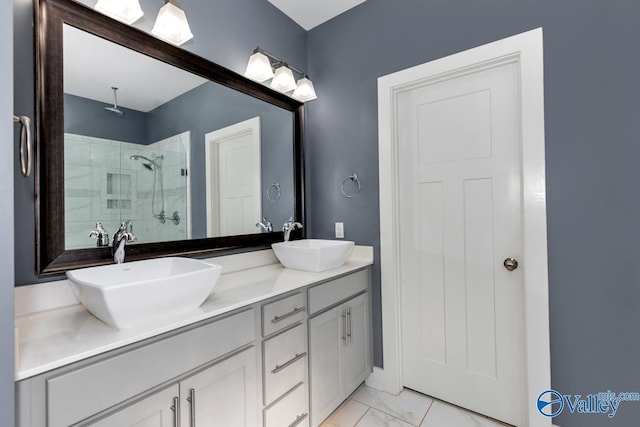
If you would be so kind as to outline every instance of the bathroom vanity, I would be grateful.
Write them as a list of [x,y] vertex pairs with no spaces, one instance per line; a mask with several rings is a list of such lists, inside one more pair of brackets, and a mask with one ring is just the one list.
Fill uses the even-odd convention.
[[[130,329],[115,329],[96,319],[79,304],[17,316],[17,425],[21,427],[96,426],[126,426],[130,425],[161,426],[317,426],[364,381],[372,369],[369,303],[371,248],[357,247],[352,256],[341,268],[315,273],[286,269],[275,263],[223,274],[215,290],[202,306],[188,313]],[[227,267],[248,254],[216,258],[212,262],[229,261]]]

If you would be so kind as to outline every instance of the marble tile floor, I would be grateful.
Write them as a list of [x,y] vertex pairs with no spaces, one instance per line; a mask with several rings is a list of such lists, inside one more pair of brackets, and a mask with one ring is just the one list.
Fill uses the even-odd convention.
[[397,396],[378,391],[363,385],[319,427],[508,427],[508,425],[419,393],[411,390],[405,389]]

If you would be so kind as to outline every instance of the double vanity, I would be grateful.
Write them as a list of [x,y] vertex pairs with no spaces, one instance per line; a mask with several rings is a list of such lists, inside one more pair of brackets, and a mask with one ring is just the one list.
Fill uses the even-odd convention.
[[[66,280],[16,288],[16,418],[18,427],[101,426],[175,426],[271,427],[318,426],[371,372],[370,295],[372,248],[304,239],[305,207],[304,103],[98,12],[73,0],[38,0],[34,2],[36,61],[36,129],[38,153],[35,260],[38,277],[68,275]],[[89,64],[128,76],[129,92],[122,88],[124,114],[115,115],[101,93],[89,94],[84,88],[115,88],[87,68]],[[253,134],[248,155],[235,160],[234,175],[224,172],[227,133],[241,128]],[[142,90],[149,75],[159,76],[162,69],[164,81],[180,82],[181,90],[156,100],[164,84]],[[243,192],[242,203],[221,194],[246,179],[243,167],[252,173],[251,197]],[[122,222],[113,243],[118,263],[123,259],[126,240],[138,242],[126,248],[127,262],[115,265],[104,227],[113,229]],[[147,129],[146,135],[115,135],[110,131],[132,128]],[[158,105],[135,107],[152,98]],[[125,92],[133,104],[125,105]],[[224,185],[226,175],[236,177]],[[270,226],[284,224],[281,231]]]
[[[364,381],[371,371],[371,353],[369,295],[372,248],[356,246],[344,264],[336,268],[315,272],[284,268],[270,250],[218,257],[204,263],[221,265],[223,271],[212,292],[199,307],[176,311],[168,316],[155,313],[126,313],[129,317],[120,329],[98,320],[76,300],[70,306],[62,301],[70,295],[82,295],[83,288],[64,281],[17,290],[16,348],[17,425],[22,427],[59,426],[265,426],[317,426]],[[60,301],[60,306],[27,313],[21,298],[33,298],[39,293]],[[315,258],[308,255],[301,258],[320,266],[329,261],[312,248]],[[131,298],[142,298],[133,292]],[[181,262],[179,258],[166,262]]]

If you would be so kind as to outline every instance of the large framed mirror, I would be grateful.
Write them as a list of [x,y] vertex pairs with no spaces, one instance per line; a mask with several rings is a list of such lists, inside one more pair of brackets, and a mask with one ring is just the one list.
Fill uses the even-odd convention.
[[[98,222],[111,237],[122,221],[132,221],[136,242],[127,246],[127,260],[174,255],[194,256],[264,248],[282,239],[281,225],[290,217],[305,223],[303,142],[304,104],[200,57],[105,16],[71,0],[37,0],[36,5],[36,44],[37,238],[37,270],[40,275],[60,274],[70,269],[112,262],[111,249],[95,238]],[[265,217],[273,225],[272,232],[259,225]]]

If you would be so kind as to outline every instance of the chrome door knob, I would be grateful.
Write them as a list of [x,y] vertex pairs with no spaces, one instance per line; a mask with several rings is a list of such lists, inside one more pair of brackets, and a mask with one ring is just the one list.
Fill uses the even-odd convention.
[[518,262],[516,259],[512,258],[506,258],[503,263],[504,267],[509,271],[513,271],[518,268]]

